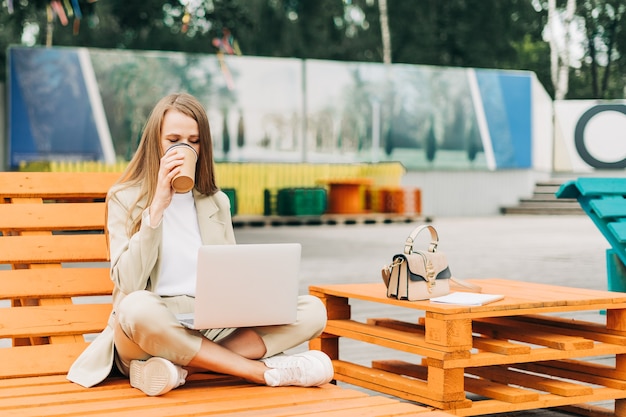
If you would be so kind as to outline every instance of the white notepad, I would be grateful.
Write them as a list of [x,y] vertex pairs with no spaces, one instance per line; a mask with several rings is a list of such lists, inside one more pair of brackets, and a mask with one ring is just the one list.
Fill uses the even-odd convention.
[[447,295],[433,298],[429,301],[437,303],[471,306],[479,306],[494,302],[503,299],[505,295],[497,294],[474,293],[470,292],[454,292]]

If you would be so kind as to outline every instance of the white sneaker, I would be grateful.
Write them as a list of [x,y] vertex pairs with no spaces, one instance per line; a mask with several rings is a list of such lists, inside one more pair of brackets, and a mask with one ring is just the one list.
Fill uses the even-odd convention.
[[130,361],[130,382],[131,386],[139,389],[149,396],[158,396],[164,394],[177,387],[184,384],[188,371],[179,366],[175,365],[168,360],[160,357],[153,357],[145,361],[137,360]]
[[306,387],[319,386],[329,382],[333,379],[334,373],[332,362],[326,354],[317,350],[312,350],[307,352],[291,355],[279,355],[268,358],[262,360],[269,369],[263,374],[267,385],[272,387],[281,386],[301,386]]

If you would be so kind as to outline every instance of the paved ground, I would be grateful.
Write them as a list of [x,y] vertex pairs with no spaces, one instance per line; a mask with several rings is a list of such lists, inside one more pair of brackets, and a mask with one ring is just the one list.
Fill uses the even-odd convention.
[[[495,277],[605,290],[607,285],[605,261],[605,252],[609,245],[587,216],[503,216],[472,218],[435,218],[431,224],[438,230],[440,238],[440,250],[446,252],[453,274],[459,278],[484,278]],[[392,255],[403,250],[404,241],[415,224],[392,224],[317,226],[291,226],[235,229],[238,243],[285,242],[301,242],[303,250],[300,290],[304,294],[311,283],[379,282],[381,266],[390,261]],[[373,358],[390,359],[389,351],[375,346],[345,343],[341,345],[341,350],[346,359],[365,364]],[[537,410],[503,414],[497,416],[563,416],[567,414],[546,410]],[[385,307],[371,307],[358,318],[388,316]],[[572,316],[590,321],[601,321],[605,318],[595,313],[583,313]],[[420,241],[425,248],[429,238],[425,236]],[[365,303],[354,307],[353,311],[372,303]]]

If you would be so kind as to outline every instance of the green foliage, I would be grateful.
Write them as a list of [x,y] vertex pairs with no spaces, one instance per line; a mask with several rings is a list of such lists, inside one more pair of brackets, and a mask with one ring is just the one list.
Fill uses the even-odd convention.
[[434,161],[437,149],[437,144],[434,129],[433,123],[430,127],[428,133],[426,137],[424,146],[426,155],[426,159],[430,162]]
[[[73,16],[65,27],[56,18],[48,30],[46,9],[48,0],[22,0],[13,2],[14,12],[9,15],[5,1],[0,8],[0,82],[5,79],[6,58],[4,52],[9,45],[21,43],[24,29],[40,28],[34,43],[44,45],[49,38],[53,45],[150,50],[166,50],[197,53],[215,53],[214,39],[222,36],[223,29],[229,29],[245,55],[370,62],[382,62],[382,42],[378,0],[199,0],[193,3],[176,0],[147,0],[136,2],[125,0],[78,0],[84,17],[79,22]],[[554,92],[550,75],[549,47],[542,37],[547,18],[547,0],[423,0],[417,1],[387,0],[393,62],[398,63],[487,68],[520,69],[534,71],[549,93]],[[626,45],[626,3],[622,0],[578,0],[577,16],[585,35],[585,58],[580,67],[572,72],[568,98],[623,98]],[[566,1],[560,0],[556,4],[563,10]]]
[[239,118],[238,122],[237,135],[237,147],[239,148],[243,148],[245,144],[245,134],[244,123],[244,119],[243,115],[240,115]]

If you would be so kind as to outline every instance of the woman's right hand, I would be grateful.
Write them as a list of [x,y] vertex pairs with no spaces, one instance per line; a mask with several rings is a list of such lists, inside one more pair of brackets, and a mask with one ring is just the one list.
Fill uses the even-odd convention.
[[164,154],[160,160],[160,165],[158,173],[157,185],[154,197],[150,207],[150,222],[152,226],[156,226],[161,221],[164,210],[171,204],[172,197],[175,192],[172,186],[172,179],[180,173],[184,158],[184,154],[177,152],[177,149]]

